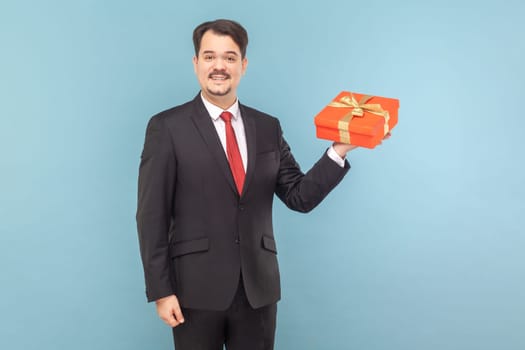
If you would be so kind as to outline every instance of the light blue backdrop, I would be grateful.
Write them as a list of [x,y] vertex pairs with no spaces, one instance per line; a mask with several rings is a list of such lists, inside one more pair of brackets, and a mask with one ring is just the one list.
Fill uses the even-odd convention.
[[306,170],[321,154],[329,143],[315,138],[313,116],[342,89],[400,98],[400,121],[390,140],[374,151],[359,149],[349,155],[353,168],[337,189],[310,215],[295,214],[276,202],[275,224],[283,282],[283,299],[279,306],[277,349],[455,350],[525,349],[525,272],[524,249],[525,201],[523,152],[525,85],[525,6],[517,1],[484,2],[464,1],[259,1],[106,1],[26,1],[2,0],[0,7],[0,267],[0,349],[19,349],[171,349],[171,333],[157,318],[152,304],[146,304],[135,228],[136,178],[146,123],[151,115],[192,98],[199,90],[191,67],[193,27],[205,20],[226,17],[242,22],[250,32],[249,68],[238,92],[242,102],[278,116],[296,157]]

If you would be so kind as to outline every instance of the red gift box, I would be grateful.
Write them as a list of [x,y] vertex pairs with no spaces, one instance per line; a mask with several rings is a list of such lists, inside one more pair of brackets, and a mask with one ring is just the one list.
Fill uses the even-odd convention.
[[373,148],[380,144],[386,134],[397,124],[398,116],[399,100],[390,98],[366,95],[343,91],[318,114],[314,120],[316,127],[316,134],[318,138],[351,144],[368,148]]

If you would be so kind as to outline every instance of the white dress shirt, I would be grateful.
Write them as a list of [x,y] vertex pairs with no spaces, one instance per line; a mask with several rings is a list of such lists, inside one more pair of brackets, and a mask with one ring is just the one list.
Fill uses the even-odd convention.
[[[242,118],[239,107],[238,98],[231,107],[226,110],[232,114],[231,124],[234,130],[245,171],[246,171],[248,159],[247,158],[247,152],[246,137]],[[201,93],[202,100],[213,122],[225,153],[227,153],[225,126],[225,122],[219,117],[224,110],[208,101]],[[332,145],[327,152],[328,157],[338,164],[340,167],[344,167],[346,161],[338,155]]]
[[[244,126],[239,108],[238,99],[232,106],[226,110],[232,114],[231,124],[234,130],[237,142],[245,171],[246,173],[248,159],[247,158],[247,147]],[[208,101],[201,95],[202,100],[213,122],[225,153],[227,154],[227,146],[226,139],[225,122],[219,117],[224,110]]]

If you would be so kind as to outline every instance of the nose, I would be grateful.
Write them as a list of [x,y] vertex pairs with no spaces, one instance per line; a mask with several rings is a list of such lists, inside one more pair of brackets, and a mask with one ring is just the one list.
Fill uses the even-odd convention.
[[214,64],[215,69],[219,70],[223,70],[225,67],[225,62],[223,58],[221,57],[217,57],[215,61],[215,66]]

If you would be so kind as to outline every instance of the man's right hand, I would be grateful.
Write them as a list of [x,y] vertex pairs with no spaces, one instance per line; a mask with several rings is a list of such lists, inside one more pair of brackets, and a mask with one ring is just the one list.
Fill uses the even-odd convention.
[[185,322],[181,310],[177,297],[174,294],[166,297],[159,299],[155,301],[158,315],[166,324],[172,327],[175,327]]

